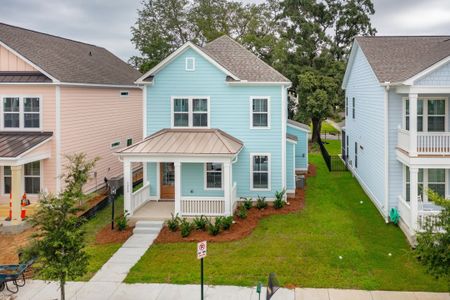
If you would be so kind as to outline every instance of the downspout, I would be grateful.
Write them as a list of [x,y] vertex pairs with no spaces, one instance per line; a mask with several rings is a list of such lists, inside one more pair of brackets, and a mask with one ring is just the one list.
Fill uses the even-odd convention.
[[389,127],[388,129],[389,123],[389,119],[388,102],[389,96],[390,82],[385,82],[384,85],[385,88],[384,93],[384,163],[384,195],[385,193],[384,202],[384,208],[385,222],[388,223],[389,221]]

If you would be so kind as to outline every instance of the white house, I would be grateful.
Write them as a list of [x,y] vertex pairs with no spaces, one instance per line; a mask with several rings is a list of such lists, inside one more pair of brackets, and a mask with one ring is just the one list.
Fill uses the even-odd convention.
[[392,37],[357,37],[353,45],[342,86],[345,90],[346,114],[346,124],[343,139],[343,155],[350,169],[363,187],[387,222],[390,210],[394,208],[398,210],[400,217],[400,225],[410,241],[414,240],[415,233],[422,228],[425,217],[436,215],[441,208],[429,201],[426,190],[431,189],[445,197],[449,195],[450,143],[448,99],[450,94],[450,36],[422,36]]

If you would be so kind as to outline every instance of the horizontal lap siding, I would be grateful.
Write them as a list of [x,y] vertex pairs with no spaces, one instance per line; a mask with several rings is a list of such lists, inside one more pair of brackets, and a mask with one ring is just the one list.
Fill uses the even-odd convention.
[[297,145],[293,143],[287,142],[286,145],[286,180],[287,190],[291,190],[295,189],[295,179],[294,175],[295,167],[294,157],[295,153],[295,149],[298,144]]
[[442,66],[433,72],[423,77],[415,82],[415,85],[422,86],[450,86],[450,63],[448,63],[443,66]]
[[[238,196],[255,196],[259,195],[273,197],[273,191],[282,189],[281,176],[281,88],[277,86],[254,87],[232,86],[227,85],[225,81],[225,74],[218,69],[194,51],[189,49],[178,57],[155,76],[153,85],[149,87],[147,95],[148,99],[147,108],[148,115],[147,122],[148,134],[151,134],[163,128],[171,128],[171,96],[210,96],[210,113],[211,127],[221,129],[244,142],[244,147],[239,155],[238,160],[233,166],[233,181],[238,184]],[[256,192],[250,191],[250,166],[249,161],[251,152],[259,152],[271,153],[272,181],[272,192]],[[250,96],[269,96],[271,100],[271,129],[255,130],[250,130]],[[193,73],[185,71],[185,60],[187,56],[196,58],[196,69]],[[196,184],[192,187],[198,190],[204,187]]]
[[[61,134],[62,140],[61,149],[62,155],[84,152],[89,158],[100,157],[95,168],[98,183],[102,183],[105,176],[110,177],[121,175],[123,171],[123,165],[113,153],[126,146],[126,138],[132,138],[134,142],[141,140],[142,136],[142,91],[138,89],[126,89],[129,93],[129,97],[120,97],[120,91],[125,89],[111,88],[97,88],[61,87]],[[86,186],[86,191],[95,188],[95,181],[93,178]],[[121,142],[120,147],[113,149],[109,148],[111,144],[117,140]]]
[[[349,160],[352,160],[354,167],[355,148],[353,143],[358,142],[358,168],[354,170],[356,173],[381,207],[384,202],[384,90],[380,85],[370,66],[361,50],[357,48],[357,51],[346,89],[346,95],[348,98],[348,115],[346,118],[346,133],[349,137]],[[356,98],[356,119],[352,119],[352,97]]]
[[182,196],[200,196],[223,197],[223,190],[205,190],[205,181],[204,164],[200,163],[182,163],[181,167],[182,179],[182,183],[181,188],[182,192]]
[[[55,155],[56,151],[55,122],[55,98],[56,88],[53,86],[19,85],[9,85],[11,86],[2,85],[0,88],[0,96],[2,97],[7,95],[28,96],[37,96],[42,97],[42,108],[41,108],[43,115],[43,130],[53,132],[52,140],[50,141],[51,157],[43,161],[43,173],[44,177],[43,182],[43,189],[53,193],[56,188],[56,164]],[[9,196],[0,195],[0,200],[5,201],[9,201]],[[0,183],[3,187],[3,178],[1,175],[0,179]],[[3,116],[0,116],[0,122],[3,122]],[[1,188],[2,192],[3,188]]]
[[389,93],[388,112],[389,110],[389,145],[389,208],[393,207],[397,207],[398,197],[402,192],[403,178],[402,163],[397,160],[396,154],[396,150],[398,138],[398,128],[402,126],[402,116],[403,112],[402,103],[402,95],[396,94],[394,90],[390,90]]
[[307,169],[307,151],[308,145],[306,141],[307,141],[307,135],[308,133],[303,130],[298,129],[290,126],[287,126],[287,133],[296,136],[298,140],[295,149],[295,168],[298,169]]

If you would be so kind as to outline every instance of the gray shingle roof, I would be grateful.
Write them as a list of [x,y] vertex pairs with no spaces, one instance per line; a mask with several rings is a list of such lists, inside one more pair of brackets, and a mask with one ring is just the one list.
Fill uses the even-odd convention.
[[380,83],[387,82],[395,83],[401,82],[410,78],[450,55],[450,36],[378,36],[374,37],[356,37],[356,40],[368,60]]
[[140,72],[121,60],[104,48],[68,39],[0,23],[0,40],[8,46],[49,74],[61,82],[74,83],[102,84],[115,85],[134,85],[134,81],[141,76]]
[[234,40],[228,36],[224,35],[207,44],[200,49],[222,66],[240,79],[255,82],[290,82],[288,79],[256,56]]
[[38,145],[48,139],[52,137],[53,133],[51,132],[0,132],[0,158],[11,158],[16,157],[20,155]]

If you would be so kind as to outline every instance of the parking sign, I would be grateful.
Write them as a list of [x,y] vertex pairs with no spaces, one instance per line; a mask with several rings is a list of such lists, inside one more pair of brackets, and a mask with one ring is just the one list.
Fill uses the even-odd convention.
[[206,241],[202,241],[197,244],[197,258],[200,259],[201,259],[207,256],[207,243]]

